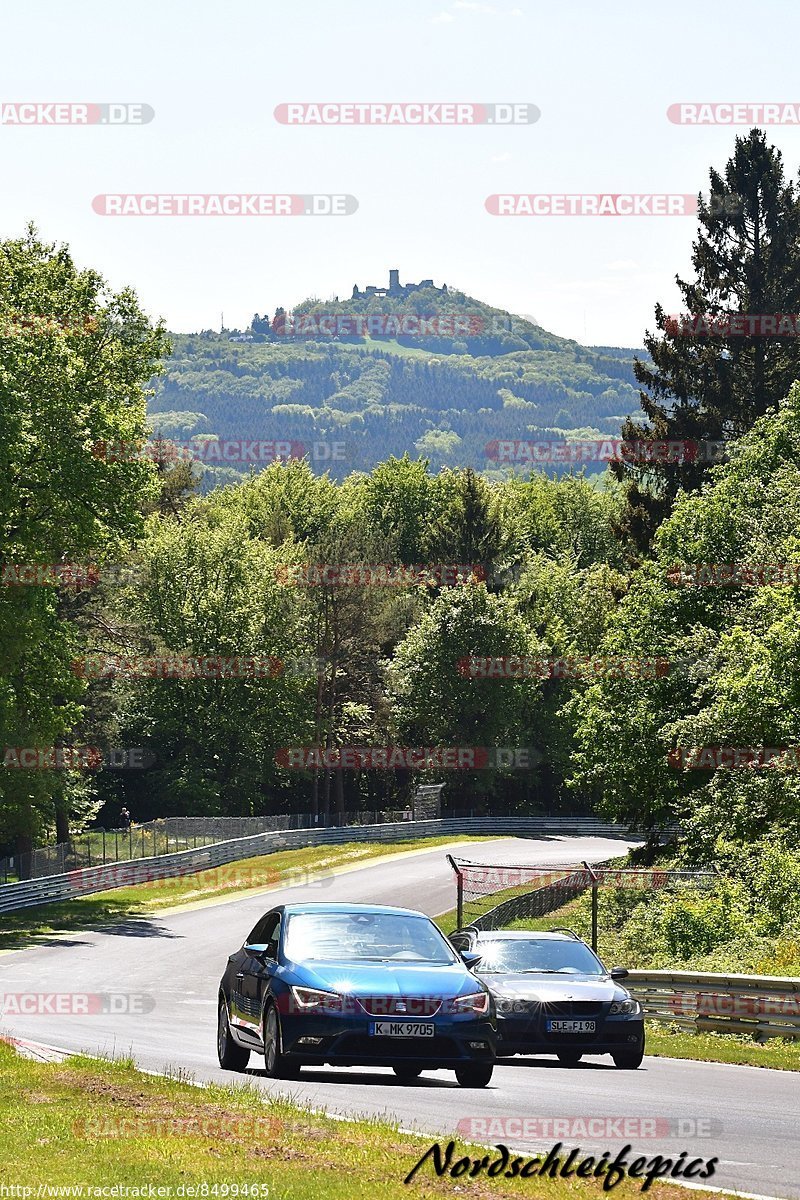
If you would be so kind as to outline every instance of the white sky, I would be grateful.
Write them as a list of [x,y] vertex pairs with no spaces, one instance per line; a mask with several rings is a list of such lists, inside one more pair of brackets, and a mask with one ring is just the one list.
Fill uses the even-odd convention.
[[[156,118],[145,127],[25,128],[1,126],[0,236],[14,236],[32,218],[47,238],[69,242],[79,263],[98,268],[114,286],[133,284],[147,309],[179,331],[239,324],[310,295],[347,297],[354,283],[383,283],[394,266],[405,281],[433,277],[510,311],[532,314],[548,329],[590,343],[639,346],[656,300],[676,310],[675,272],[686,272],[695,223],[691,217],[498,218],[487,215],[483,200],[494,192],[695,192],[706,187],[708,165],[723,166],[742,127],[685,128],[668,122],[665,109],[675,101],[800,101],[797,56],[800,10],[789,0],[714,5],[646,0],[562,0],[560,5],[522,0],[404,0],[400,3],[242,2],[232,6],[204,0],[141,0],[129,6],[102,0],[30,0],[27,5],[4,1],[0,6],[0,99],[4,101],[126,101],[152,104]],[[512,127],[302,128],[278,125],[272,114],[276,104],[297,100],[526,101],[542,109],[538,124]],[[103,218],[90,208],[97,192],[347,192],[359,198],[359,212],[347,218]],[[800,164],[800,126],[768,130],[794,176]]]

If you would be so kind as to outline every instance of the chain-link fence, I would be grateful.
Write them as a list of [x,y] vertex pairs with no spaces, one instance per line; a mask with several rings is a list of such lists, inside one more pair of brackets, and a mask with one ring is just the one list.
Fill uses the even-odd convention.
[[[35,879],[99,865],[155,857],[266,832],[313,827],[314,823],[309,813],[251,817],[170,817],[112,830],[90,830],[67,842],[40,847],[27,854],[0,858],[0,882],[7,883],[22,879]],[[336,827],[359,826],[399,821],[403,818],[403,809],[333,813],[325,824]]]
[[597,895],[599,887],[659,889],[679,883],[690,883],[698,887],[711,887],[720,879],[719,872],[652,868],[622,868],[607,862],[591,865],[587,863],[558,866],[511,866],[470,862],[447,855],[456,878],[456,926],[491,930],[503,928],[517,918],[546,916],[590,888],[592,893],[592,946],[597,946]]

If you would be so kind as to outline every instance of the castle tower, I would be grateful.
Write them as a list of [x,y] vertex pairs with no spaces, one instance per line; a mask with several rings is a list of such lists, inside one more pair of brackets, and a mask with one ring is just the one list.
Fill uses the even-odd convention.
[[401,289],[399,281],[399,269],[390,269],[389,274],[389,290],[390,294],[398,294]]

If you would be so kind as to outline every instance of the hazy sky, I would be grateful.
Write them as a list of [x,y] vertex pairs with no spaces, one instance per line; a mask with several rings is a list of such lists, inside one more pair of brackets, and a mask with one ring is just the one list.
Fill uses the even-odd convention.
[[[490,193],[692,193],[706,187],[708,165],[723,165],[742,126],[683,127],[667,120],[668,105],[686,101],[800,102],[797,53],[800,13],[791,0],[719,5],[575,0],[554,4],[524,0],[409,0],[386,4],[304,2],[223,4],[209,0],[140,0],[131,6],[97,0],[29,0],[28,5],[0,5],[1,101],[135,102],[152,105],[156,117],[144,126],[35,127],[0,126],[3,172],[0,236],[15,235],[32,218],[47,238],[69,242],[79,263],[97,267],[114,286],[133,284],[147,309],[180,331],[245,323],[253,315],[315,295],[347,297],[354,283],[382,283],[393,266],[406,281],[430,276],[510,311],[531,314],[549,330],[594,344],[639,345],[657,299],[676,310],[675,272],[686,272],[696,223],[692,217],[493,217],[483,207]],[[514,126],[304,127],[281,125],[273,115],[276,105],[295,101],[397,101],[528,102],[542,110],[538,123]],[[91,209],[95,194],[120,193],[345,193],[358,197],[359,211],[347,217],[103,217]],[[768,129],[793,176],[800,165],[800,125]]]

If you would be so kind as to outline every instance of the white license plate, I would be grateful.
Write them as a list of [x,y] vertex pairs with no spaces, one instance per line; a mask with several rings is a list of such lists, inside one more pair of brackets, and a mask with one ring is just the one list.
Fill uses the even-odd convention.
[[547,1021],[547,1031],[555,1033],[594,1033],[596,1030],[596,1022],[593,1020],[566,1020],[552,1019]]
[[376,1036],[403,1037],[434,1037],[434,1025],[430,1023],[425,1023],[410,1021],[382,1021],[371,1024],[370,1029],[370,1034]]

